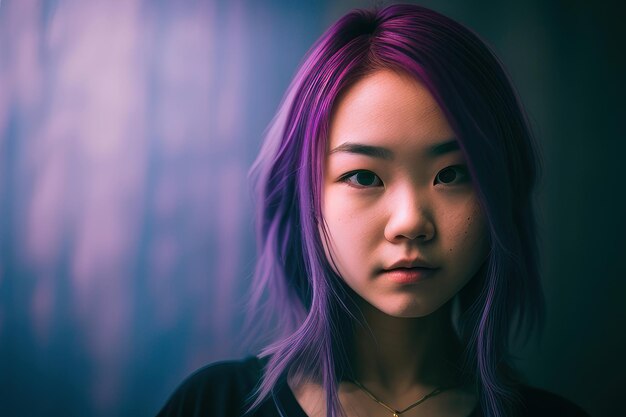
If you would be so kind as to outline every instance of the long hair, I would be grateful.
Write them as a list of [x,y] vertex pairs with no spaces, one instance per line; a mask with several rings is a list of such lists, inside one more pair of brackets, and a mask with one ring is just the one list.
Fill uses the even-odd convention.
[[261,151],[250,172],[256,207],[258,258],[250,295],[251,329],[266,337],[261,356],[269,357],[261,382],[253,397],[251,410],[264,401],[288,371],[311,378],[321,383],[326,395],[327,416],[334,417],[343,415],[337,392],[346,364],[346,344],[351,334],[345,328],[352,313],[344,285],[325,255],[323,240],[328,233],[323,220],[320,199],[324,160],[332,107],[342,92],[366,75],[382,69],[392,69],[412,76],[427,88],[441,108],[454,132],[466,159],[479,201],[488,221],[491,251],[480,273],[457,295],[460,309],[455,318],[455,328],[465,349],[464,369],[478,385],[481,411],[488,417],[515,415],[519,398],[509,346],[511,335],[530,335],[537,325],[543,326],[544,299],[540,284],[532,193],[538,174],[538,157],[531,130],[520,102],[500,62],[486,44],[473,32],[453,20],[431,10],[413,5],[392,5],[381,9],[352,11],[332,25],[311,48],[293,80],[273,121],[268,129]]

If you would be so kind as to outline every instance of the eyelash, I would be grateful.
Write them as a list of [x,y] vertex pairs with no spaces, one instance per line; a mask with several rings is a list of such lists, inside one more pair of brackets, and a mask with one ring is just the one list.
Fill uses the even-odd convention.
[[463,165],[453,165],[445,168],[438,172],[436,178],[435,176],[435,181],[441,173],[449,169],[455,169],[460,175],[459,174],[460,179],[455,178],[455,182],[451,183],[442,183],[445,185],[454,185],[464,183],[468,181],[469,179],[469,174],[467,166]]
[[[383,185],[380,177],[371,171],[367,170],[356,170],[348,173],[341,177],[339,181],[344,182],[353,187],[358,188],[371,188]],[[460,175],[460,181],[455,178],[456,182],[446,183],[440,183],[446,185],[454,185],[468,181],[468,176],[469,178],[467,167],[463,165],[453,165],[445,168],[438,172],[435,177],[434,184],[435,186],[438,176],[443,172],[450,169],[455,169]],[[351,177],[352,178],[361,173],[368,173],[374,175],[380,184],[375,186],[369,185],[356,184],[350,181]]]
[[368,173],[374,175],[378,181],[382,184],[382,180],[376,174],[371,171],[365,170],[357,170],[349,172],[342,177],[340,179],[341,182],[344,182],[351,186],[355,187],[356,188],[374,188],[371,186],[359,184],[356,184],[350,181],[350,178],[356,177],[356,175],[364,173]]

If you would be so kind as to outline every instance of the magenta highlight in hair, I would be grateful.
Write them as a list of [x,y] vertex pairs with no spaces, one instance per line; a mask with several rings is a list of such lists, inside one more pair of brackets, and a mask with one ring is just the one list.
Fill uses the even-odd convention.
[[523,108],[501,64],[485,43],[471,31],[453,20],[431,10],[413,5],[393,5],[381,9],[352,11],[329,28],[310,50],[290,86],[277,113],[268,130],[261,151],[250,172],[256,206],[258,260],[252,283],[249,327],[267,344],[260,355],[269,357],[262,380],[251,401],[251,410],[272,394],[273,387],[289,372],[318,381],[326,392],[327,416],[343,416],[337,393],[339,383],[347,371],[346,349],[355,317],[351,308],[349,291],[326,257],[322,242],[327,233],[321,213],[321,185],[330,118],[334,103],[347,88],[366,75],[381,69],[389,69],[409,74],[427,87],[441,108],[454,132],[467,161],[477,194],[488,221],[492,249],[483,268],[458,295],[458,312],[454,318],[458,335],[465,348],[464,370],[479,386],[480,406],[486,417],[514,416],[519,396],[516,387],[516,376],[509,351],[510,336],[523,335],[526,341],[536,326],[543,328],[544,300],[540,284],[532,193],[539,169],[537,151]]

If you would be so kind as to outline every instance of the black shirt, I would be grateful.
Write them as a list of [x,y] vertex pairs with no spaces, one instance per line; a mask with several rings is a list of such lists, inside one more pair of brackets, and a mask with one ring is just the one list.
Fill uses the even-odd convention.
[[[212,364],[198,370],[184,381],[172,395],[157,417],[238,417],[244,414],[246,400],[261,378],[262,362],[256,357],[252,356],[240,361],[229,361]],[[521,391],[525,408],[525,417],[590,417],[582,409],[573,403],[553,393],[525,385]],[[294,396],[284,378],[275,388],[274,393],[249,417],[307,417]],[[468,417],[479,417],[483,415],[477,407]]]

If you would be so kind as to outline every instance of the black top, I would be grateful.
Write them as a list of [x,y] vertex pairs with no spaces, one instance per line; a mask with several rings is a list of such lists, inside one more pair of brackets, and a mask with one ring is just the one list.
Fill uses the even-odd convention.
[[[261,376],[262,362],[256,357],[252,356],[240,361],[227,361],[209,365],[197,371],[185,380],[171,396],[157,417],[235,417],[244,415],[246,399],[256,386]],[[540,389],[524,386],[521,391],[525,408],[524,417],[590,417],[580,407],[558,395]],[[268,398],[250,417],[307,417],[284,379],[276,387],[273,395]],[[482,413],[478,407],[467,417],[481,417]]]

